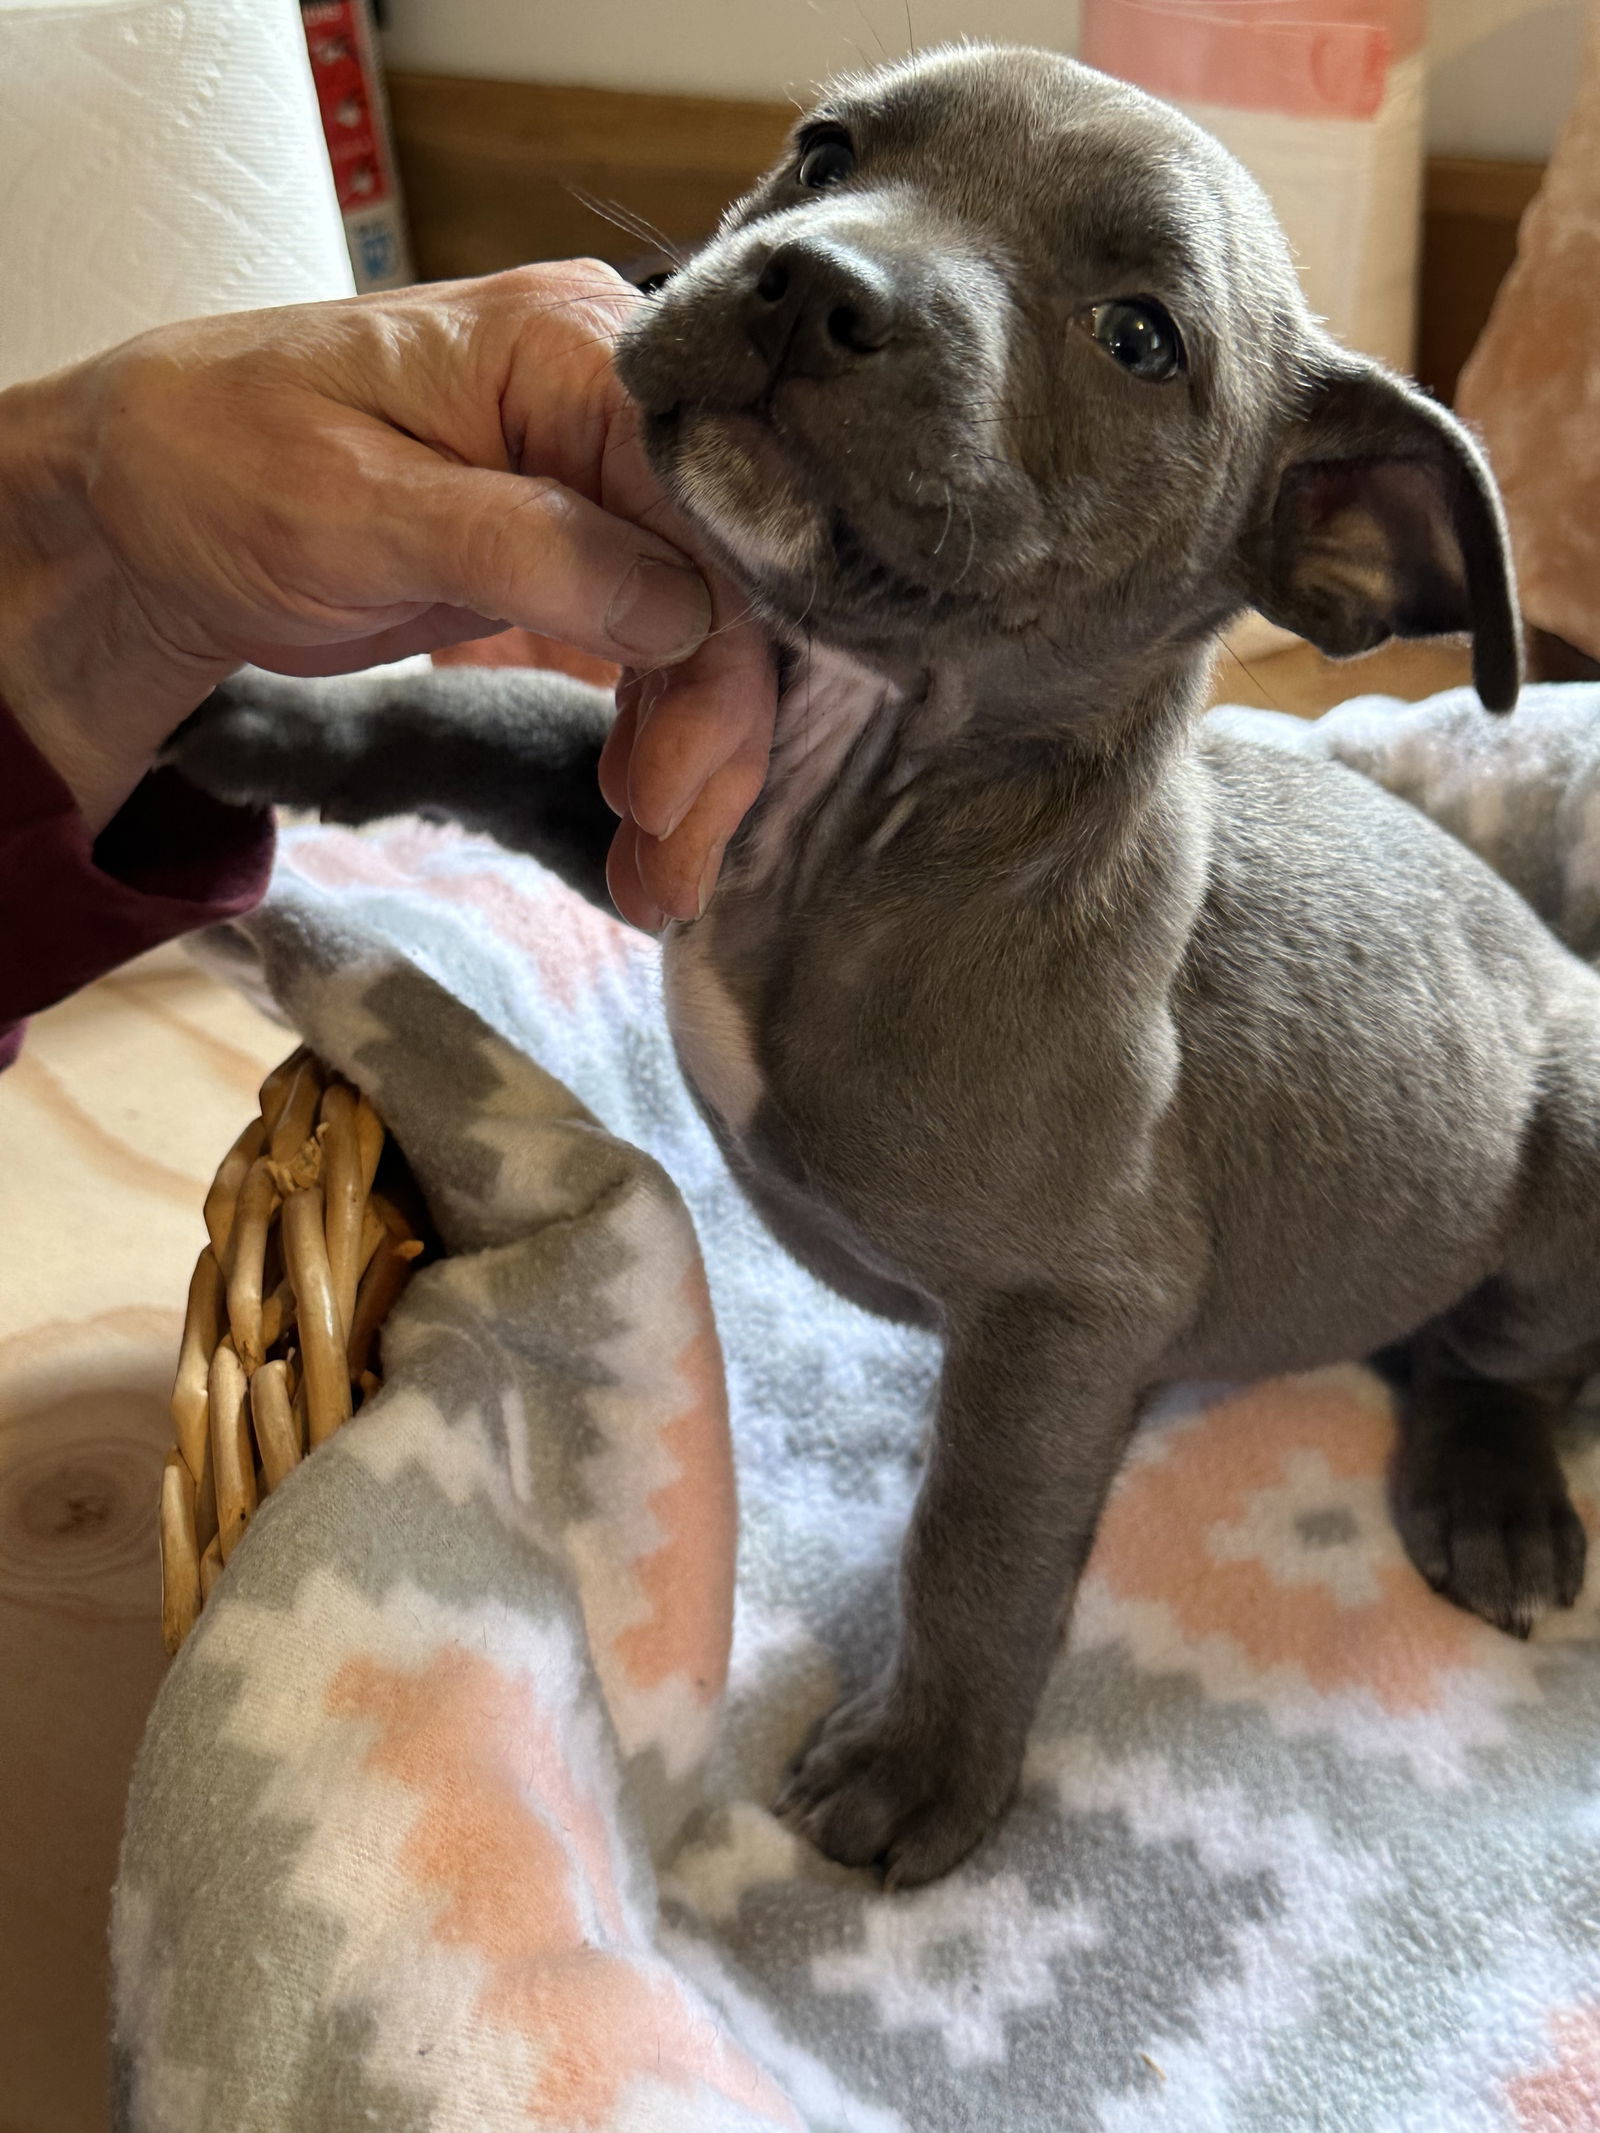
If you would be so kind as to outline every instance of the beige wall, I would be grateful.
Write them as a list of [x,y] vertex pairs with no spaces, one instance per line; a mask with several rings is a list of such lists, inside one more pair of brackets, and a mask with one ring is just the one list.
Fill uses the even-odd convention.
[[[421,70],[732,96],[804,98],[816,79],[908,48],[907,15],[919,45],[968,35],[1074,48],[1078,0],[389,0],[391,64]],[[1535,158],[1547,153],[1571,90],[1586,0],[1434,0],[1429,145],[1444,153]]]
[[[770,98],[803,97],[818,78],[908,50],[908,0],[389,0],[389,50],[394,64],[631,88]],[[1078,0],[909,0],[909,19],[919,46],[973,35],[1073,49],[1077,34]]]
[[1469,0],[1432,0],[1429,141],[1435,152],[1535,160],[1548,154],[1574,91],[1586,17],[1598,0]]

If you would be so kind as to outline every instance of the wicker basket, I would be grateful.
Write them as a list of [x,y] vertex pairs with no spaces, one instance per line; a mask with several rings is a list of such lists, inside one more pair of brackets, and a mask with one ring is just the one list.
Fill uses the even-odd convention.
[[425,1213],[403,1160],[365,1097],[302,1048],[283,1062],[261,1086],[261,1109],[224,1158],[203,1206],[209,1238],[193,1272],[171,1410],[175,1439],[163,1470],[160,1509],[164,1641],[169,1654],[178,1650],[262,1498],[380,1387],[374,1366],[377,1334],[427,1245]]

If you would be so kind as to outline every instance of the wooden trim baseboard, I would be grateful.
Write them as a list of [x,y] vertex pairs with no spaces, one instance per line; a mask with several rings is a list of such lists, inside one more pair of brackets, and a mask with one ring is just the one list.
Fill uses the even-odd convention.
[[1520,218],[1542,184],[1543,164],[1434,156],[1426,164],[1416,371],[1420,379],[1443,400],[1452,400],[1459,371],[1480,334],[1499,287],[1514,258]]
[[713,230],[725,206],[772,162],[796,114],[793,106],[395,72],[388,80],[397,151],[419,271],[427,279],[489,272],[535,259],[590,255],[626,268],[655,253],[649,238],[618,230],[580,196],[587,194],[657,229],[674,244],[696,244]]
[[[388,79],[396,142],[419,271],[426,279],[485,273],[530,260],[590,254],[631,270],[661,256],[643,228],[651,224],[673,244],[695,244],[713,230],[723,209],[771,162],[796,113],[791,105],[396,72]],[[1423,382],[1447,400],[1512,258],[1520,216],[1540,185],[1542,165],[1433,157],[1427,164],[1417,371]],[[634,229],[618,230],[581,196],[611,204]]]

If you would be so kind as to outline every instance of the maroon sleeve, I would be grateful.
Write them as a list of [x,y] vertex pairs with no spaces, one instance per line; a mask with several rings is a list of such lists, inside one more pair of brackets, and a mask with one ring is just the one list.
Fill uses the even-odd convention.
[[274,836],[269,814],[226,805],[199,792],[168,768],[147,775],[99,837],[92,841],[68,788],[0,703],[0,1068],[10,1063],[20,1046],[23,1020],[126,960],[174,936],[241,914],[261,899],[270,873]]

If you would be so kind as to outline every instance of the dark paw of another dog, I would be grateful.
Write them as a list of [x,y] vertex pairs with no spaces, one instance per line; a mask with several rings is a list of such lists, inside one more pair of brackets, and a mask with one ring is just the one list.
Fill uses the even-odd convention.
[[1396,1521],[1411,1560],[1435,1590],[1502,1630],[1524,1639],[1547,1610],[1572,1607],[1583,1585],[1587,1539],[1555,1463],[1496,1450],[1446,1448],[1431,1455],[1422,1471],[1407,1473],[1403,1463],[1396,1490]]
[[983,1837],[1014,1791],[1020,1755],[962,1734],[938,1734],[881,1685],[836,1707],[794,1762],[775,1803],[775,1812],[831,1859],[848,1867],[878,1867],[888,1888],[911,1887],[937,1879],[957,1864]]
[[302,685],[276,677],[250,674],[221,684],[172,737],[163,756],[191,782],[217,798],[237,804],[281,804],[298,807],[318,807],[326,797],[336,769],[337,742],[328,722],[305,705]]

